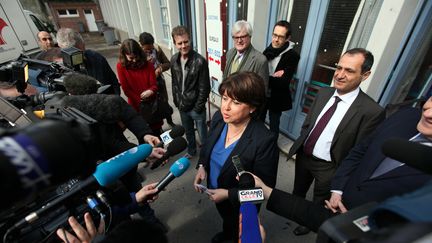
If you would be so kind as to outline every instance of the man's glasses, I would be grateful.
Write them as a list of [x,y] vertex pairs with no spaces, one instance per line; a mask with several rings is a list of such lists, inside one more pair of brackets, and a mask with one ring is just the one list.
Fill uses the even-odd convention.
[[244,35],[242,36],[232,36],[232,37],[235,41],[244,40],[250,36],[248,35]]
[[272,36],[273,40],[274,39],[284,40],[286,37],[287,36],[278,35],[273,33]]
[[48,40],[52,41],[54,39],[50,38],[42,38],[42,41],[47,41]]

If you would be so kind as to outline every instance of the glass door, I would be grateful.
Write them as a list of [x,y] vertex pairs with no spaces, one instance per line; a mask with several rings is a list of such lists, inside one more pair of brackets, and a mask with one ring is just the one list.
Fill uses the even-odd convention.
[[[307,15],[303,14],[300,18],[295,14],[302,14],[301,11],[294,11],[304,5],[304,1],[294,1],[290,21],[293,25],[293,32],[292,40],[295,42],[299,41],[296,47],[301,56],[296,76],[292,82],[293,108],[291,111],[283,113],[281,120],[281,131],[285,132],[288,136],[295,139],[299,136],[302,124],[319,89],[331,85],[336,63],[344,50],[347,42],[352,34],[352,30],[356,22],[355,17],[362,7],[361,0],[322,0],[310,2],[309,10]],[[306,20],[300,19],[305,16]]]

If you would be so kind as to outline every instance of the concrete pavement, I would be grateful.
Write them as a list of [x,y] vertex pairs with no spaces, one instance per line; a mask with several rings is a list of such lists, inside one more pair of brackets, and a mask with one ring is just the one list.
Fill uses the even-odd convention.
[[[166,191],[160,193],[158,200],[151,205],[155,210],[157,217],[168,226],[169,230],[167,234],[170,243],[209,242],[213,235],[222,229],[222,222],[213,203],[208,199],[206,195],[195,192],[193,188],[193,180],[196,172],[194,168],[197,161],[197,157],[191,158],[191,167],[181,177],[177,178],[167,187]],[[262,223],[266,231],[266,242],[279,243],[283,243],[290,242],[294,243],[315,242],[316,234],[312,233],[302,236],[295,236],[291,233],[298,224],[277,215],[265,209],[265,202],[259,216]],[[292,160],[287,162],[285,154],[293,142],[281,135],[278,143],[281,149],[277,179],[277,188],[290,192],[293,188],[294,172],[294,164]],[[98,51],[106,57],[112,69],[116,72],[116,66],[118,55],[118,46],[105,46],[103,37],[95,33],[82,35],[86,42],[86,48]],[[168,173],[169,169],[169,165],[151,171],[149,168],[141,168],[140,172],[146,176],[145,184],[158,181]],[[173,119],[176,124],[181,124],[178,112],[170,99],[170,102],[174,109]],[[165,72],[164,75],[167,82],[168,92],[171,95],[171,85],[169,72]],[[213,114],[218,108],[212,105],[209,112]],[[133,136],[128,133],[126,134],[132,141],[136,141]],[[182,154],[170,159],[170,161],[174,161],[179,158]],[[168,125],[164,123],[163,130],[169,129]]]

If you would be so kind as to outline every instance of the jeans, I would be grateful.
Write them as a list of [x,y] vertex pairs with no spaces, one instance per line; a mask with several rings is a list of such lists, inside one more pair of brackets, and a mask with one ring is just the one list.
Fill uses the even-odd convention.
[[207,136],[206,113],[206,108],[200,113],[198,113],[193,110],[186,112],[180,111],[180,116],[183,127],[185,128],[186,138],[188,142],[188,153],[192,156],[196,155],[197,152],[194,125],[194,121],[200,138],[201,145],[205,143]]

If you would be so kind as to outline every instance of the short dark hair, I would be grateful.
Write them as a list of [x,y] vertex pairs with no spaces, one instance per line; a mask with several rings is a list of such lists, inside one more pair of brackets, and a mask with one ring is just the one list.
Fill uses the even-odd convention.
[[77,73],[73,73],[66,76],[65,77],[63,81],[66,91],[72,95],[81,95],[92,94],[97,93],[97,91],[99,87],[98,81],[92,77],[82,74]]
[[279,26],[283,27],[287,29],[286,37],[287,39],[290,35],[291,37],[292,32],[291,25],[288,21],[282,20],[278,21],[275,25],[276,26],[274,27]]
[[144,32],[140,34],[139,39],[139,43],[142,45],[153,45],[154,43],[154,38],[151,34],[147,32]]
[[[122,42],[120,49],[119,60],[121,64],[121,65],[127,68],[133,66],[139,66],[137,67],[144,66],[147,62],[147,60],[145,52],[142,49],[138,43],[138,42],[133,39],[127,39]],[[130,55],[132,54],[136,56],[136,64],[134,65],[129,61],[127,60],[126,55]]]
[[373,54],[369,51],[363,48],[355,48],[348,50],[342,55],[348,54],[352,55],[357,54],[362,54],[364,58],[364,61],[361,67],[361,72],[362,74],[368,71],[370,71],[372,66],[374,62],[374,58]]
[[232,98],[256,108],[255,112],[251,113],[253,117],[257,117],[263,107],[265,100],[265,90],[264,81],[262,77],[253,72],[237,72],[239,73],[234,73],[226,78],[219,87],[219,94],[222,96],[226,92],[228,96]]
[[171,33],[174,44],[175,44],[175,40],[174,37],[176,36],[180,36],[186,34],[190,39],[190,36],[188,28],[185,26],[180,26],[182,25],[178,26],[177,26],[173,28]]

